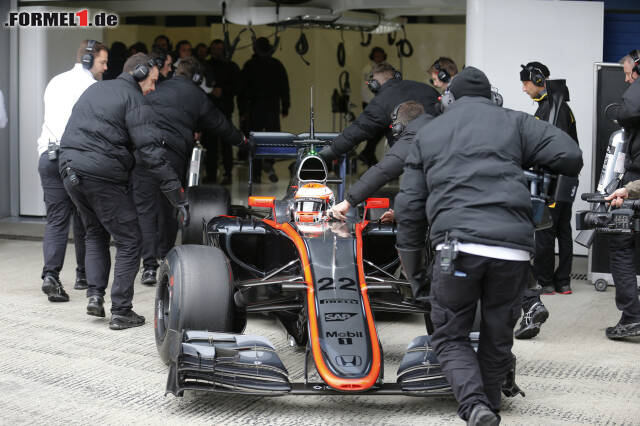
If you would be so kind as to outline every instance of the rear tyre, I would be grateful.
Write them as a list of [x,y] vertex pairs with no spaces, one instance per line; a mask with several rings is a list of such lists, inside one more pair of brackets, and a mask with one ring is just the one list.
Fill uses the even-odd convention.
[[156,344],[160,357],[164,363],[169,363],[171,346],[178,345],[183,329],[230,332],[243,328],[241,315],[237,313],[233,298],[233,274],[226,256],[220,249],[208,246],[183,245],[174,247],[168,254],[158,273],[158,283],[155,300],[154,329]]
[[182,229],[182,244],[204,244],[203,223],[206,223],[214,217],[228,214],[230,206],[230,195],[226,188],[215,186],[197,186],[188,188],[188,195],[190,222],[188,226]]

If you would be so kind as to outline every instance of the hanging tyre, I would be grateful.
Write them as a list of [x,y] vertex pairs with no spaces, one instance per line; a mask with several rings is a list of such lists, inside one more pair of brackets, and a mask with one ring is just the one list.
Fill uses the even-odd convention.
[[244,327],[242,315],[238,313],[233,300],[233,273],[225,254],[219,248],[197,245],[183,245],[174,247],[168,254],[158,273],[158,283],[155,300],[154,323],[156,345],[162,362],[168,363],[170,359],[170,349],[178,345],[181,339],[181,334],[184,329],[226,332],[241,332]]
[[204,244],[203,237],[203,224],[205,224],[214,217],[228,214],[230,206],[230,196],[228,191],[225,187],[211,186],[197,186],[189,188],[188,193],[190,224],[182,229],[182,244]]

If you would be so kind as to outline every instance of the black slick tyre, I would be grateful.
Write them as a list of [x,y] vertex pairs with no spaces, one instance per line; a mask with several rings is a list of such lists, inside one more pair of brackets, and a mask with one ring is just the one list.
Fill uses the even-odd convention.
[[188,226],[182,229],[182,244],[203,244],[203,224],[215,217],[228,214],[230,206],[230,195],[226,188],[215,186],[197,186],[188,188],[188,195],[190,222]]
[[156,293],[154,315],[154,330],[156,345],[161,359],[165,364],[170,361],[171,346],[179,344],[181,334],[183,329],[226,332],[233,332],[243,328],[245,324],[240,324],[233,299],[233,273],[225,254],[219,248],[197,245],[183,245],[174,247],[168,254],[165,261],[158,270],[158,284]]

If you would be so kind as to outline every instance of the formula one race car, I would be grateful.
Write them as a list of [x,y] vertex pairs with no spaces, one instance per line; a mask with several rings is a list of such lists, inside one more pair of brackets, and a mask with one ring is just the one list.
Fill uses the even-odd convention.
[[[355,210],[347,222],[333,221],[326,213],[334,201],[334,194],[327,184],[344,185],[344,172],[335,180],[328,179],[327,167],[315,149],[331,142],[336,134],[310,134],[298,136],[286,133],[253,133],[254,155],[296,158],[296,171],[284,197],[249,197],[248,207],[232,206],[219,188],[200,188],[189,195],[197,218],[192,226],[200,226],[201,242],[173,248],[159,270],[154,322],[157,347],[162,360],[170,366],[166,391],[180,397],[186,389],[266,395],[327,393],[407,394],[433,396],[449,395],[451,390],[441,371],[427,335],[417,337],[410,343],[397,373],[397,383],[383,383],[383,348],[376,329],[374,314],[380,311],[403,313],[428,314],[428,305],[414,302],[408,281],[402,278],[395,246],[396,226],[373,219],[389,206],[389,199],[368,199],[361,214]],[[311,357],[322,382],[309,383],[306,363],[303,383],[291,382],[287,370],[270,342],[264,337],[242,334],[249,313],[270,313],[280,320],[290,336],[291,343],[306,348],[306,361]],[[520,392],[514,382],[515,363],[504,392],[510,395]],[[477,341],[478,333],[472,333],[472,341]],[[206,217],[208,212],[215,212],[216,217]],[[197,206],[207,200],[209,207]]]

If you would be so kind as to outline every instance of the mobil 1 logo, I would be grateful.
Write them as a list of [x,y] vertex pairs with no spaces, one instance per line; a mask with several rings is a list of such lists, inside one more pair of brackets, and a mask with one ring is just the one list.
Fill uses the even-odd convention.
[[342,332],[334,331],[332,332],[327,330],[326,335],[327,338],[337,338],[340,345],[349,345],[353,344],[353,338],[363,338],[363,333],[359,331],[340,331]]

